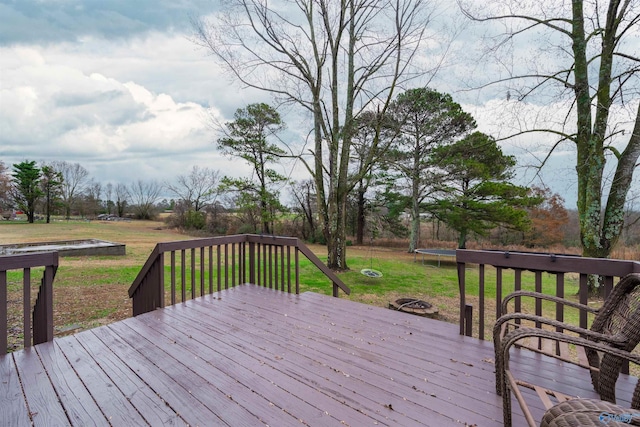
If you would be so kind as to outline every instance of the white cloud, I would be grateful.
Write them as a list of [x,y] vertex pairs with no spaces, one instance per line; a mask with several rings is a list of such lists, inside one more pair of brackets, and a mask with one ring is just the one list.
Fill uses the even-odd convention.
[[[144,42],[134,50],[139,52],[131,75],[125,73],[127,59],[116,55],[110,67],[100,67],[107,59],[89,51],[67,50],[67,45],[43,47],[1,47],[0,52],[3,83],[0,96],[0,156],[8,165],[27,159],[47,162],[57,160],[77,162],[84,166],[98,182],[125,182],[137,179],[153,179],[164,180],[183,173],[194,165],[219,169],[224,173],[236,176],[246,170],[241,164],[229,169],[229,162],[218,154],[212,142],[215,136],[208,127],[205,118],[209,113],[221,117],[221,112],[194,102],[175,100],[171,94],[154,91],[135,81],[137,77],[154,70],[170,80],[159,67],[171,67],[172,59],[177,63],[179,55],[164,51],[165,61],[158,63],[157,52],[144,57]],[[126,50],[125,45],[106,49]],[[178,39],[178,46],[185,41]]]

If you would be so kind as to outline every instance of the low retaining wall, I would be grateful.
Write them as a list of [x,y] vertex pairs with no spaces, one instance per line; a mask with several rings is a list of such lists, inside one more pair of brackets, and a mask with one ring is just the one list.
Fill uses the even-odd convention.
[[126,246],[123,244],[94,239],[85,239],[83,240],[55,241],[49,242],[37,242],[0,245],[0,256],[39,252],[57,251],[60,256],[88,256],[92,255],[109,256],[119,256],[126,255]]

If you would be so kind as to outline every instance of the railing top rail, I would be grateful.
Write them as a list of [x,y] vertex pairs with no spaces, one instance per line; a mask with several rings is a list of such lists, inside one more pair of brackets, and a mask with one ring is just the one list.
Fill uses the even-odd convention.
[[156,244],[152,252],[147,259],[147,260],[133,282],[128,291],[129,297],[132,298],[139,287],[142,283],[144,279],[155,262],[160,253],[160,244]]
[[285,246],[291,246],[298,247],[298,239],[294,238],[268,235],[262,235],[247,234],[241,235],[221,236],[206,238],[165,242],[159,243],[158,246],[160,253],[173,251],[190,249],[202,247],[213,246],[236,243],[249,242]]
[[18,269],[39,267],[46,266],[53,266],[57,268],[59,260],[59,256],[57,251],[49,251],[45,252],[38,252],[34,253],[0,256],[0,271],[5,271]]
[[330,279],[348,295],[351,293],[350,288],[340,280],[336,274],[329,268],[310,250],[306,246],[302,245],[297,248],[318,268]]
[[206,238],[195,239],[165,242],[158,243],[157,247],[160,253],[204,247],[236,243],[241,243],[247,241],[245,235],[233,235],[231,236],[222,236]]
[[548,253],[537,253],[502,251],[457,249],[456,254],[457,262],[481,264],[486,264],[498,267],[516,269],[524,269],[532,271],[541,271],[561,273],[578,272],[585,274],[596,274],[606,276],[617,276],[621,277],[627,274],[640,271],[640,262],[634,261],[583,257],[572,255],[563,255]]

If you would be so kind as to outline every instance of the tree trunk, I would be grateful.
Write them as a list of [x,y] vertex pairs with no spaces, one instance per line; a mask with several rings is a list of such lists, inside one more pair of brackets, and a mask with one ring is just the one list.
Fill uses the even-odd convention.
[[411,225],[409,247],[408,252],[413,253],[418,247],[420,232],[420,205],[418,196],[419,194],[419,184],[418,180],[414,179],[412,185],[412,196],[411,219]]
[[363,245],[366,215],[365,214],[365,192],[361,190],[358,191],[357,214],[356,239],[356,245]]
[[458,240],[458,249],[466,249],[467,230],[464,230],[460,232]]
[[51,203],[51,193],[49,188],[47,188],[46,201],[46,223],[48,224],[50,223],[50,219]]
[[345,238],[346,234],[346,216],[344,212],[346,205],[346,198],[341,203],[337,203],[339,212],[336,213],[332,216],[333,220],[325,233],[325,237],[327,241],[328,259],[327,263],[328,267],[336,271],[344,271],[348,270],[346,259],[346,242]]

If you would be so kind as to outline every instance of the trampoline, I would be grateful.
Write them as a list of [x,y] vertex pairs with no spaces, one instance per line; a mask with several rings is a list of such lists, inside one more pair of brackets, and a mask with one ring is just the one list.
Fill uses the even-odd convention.
[[424,259],[425,255],[433,255],[437,256],[437,266],[440,267],[440,263],[441,257],[456,257],[456,249],[429,249],[425,248],[423,249],[414,249],[414,262],[416,262],[417,253],[422,255],[422,262],[424,265]]

